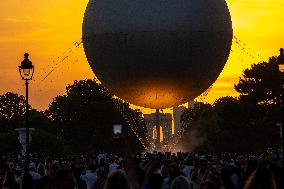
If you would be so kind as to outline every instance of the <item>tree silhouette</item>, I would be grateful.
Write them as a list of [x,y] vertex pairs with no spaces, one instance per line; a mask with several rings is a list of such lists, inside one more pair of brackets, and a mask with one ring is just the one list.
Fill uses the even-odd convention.
[[281,90],[280,86],[280,73],[276,61],[278,60],[274,57],[271,57],[268,62],[264,62],[257,64],[253,64],[251,68],[243,70],[243,76],[239,80],[238,84],[235,85],[235,90],[240,93],[240,99],[247,101],[254,104],[262,104],[266,105],[271,104],[279,104],[280,100],[279,98]]
[[276,125],[280,118],[280,95],[281,90],[280,79],[280,73],[277,66],[275,57],[271,57],[268,62],[263,62],[252,65],[250,69],[245,69],[242,76],[239,81],[235,86],[235,90],[241,94],[238,98],[230,97],[222,97],[216,100],[212,107],[205,108],[204,104],[196,106],[194,109],[187,109],[182,116],[183,125],[185,125],[186,131],[183,137],[182,142],[187,146],[192,147],[192,145],[188,144],[189,138],[195,138],[196,141],[201,140],[194,148],[195,150],[218,151],[243,151],[248,152],[255,151],[261,151],[268,147],[277,147],[280,145],[279,130]]
[[[0,130],[12,130],[18,127],[21,127],[25,125],[23,125],[25,110],[25,97],[11,92],[8,92],[0,96],[0,128],[1,126]],[[28,107],[31,108],[31,106]]]
[[91,153],[102,149],[112,151],[114,147],[111,141],[113,134],[112,125],[117,122],[123,123],[126,137],[133,145],[133,150],[142,149],[142,147],[139,141],[132,131],[130,126],[124,119],[121,113],[117,108],[112,94],[110,93],[101,85],[92,80],[84,80],[80,81],[75,81],[74,84],[66,87],[66,95],[57,96],[50,104],[45,113],[59,129],[59,134],[65,138],[71,145],[74,149],[75,152],[85,153],[87,152]]
[[185,110],[182,116],[182,121],[185,126],[186,124],[184,135],[183,135],[179,145],[183,147],[182,150],[191,150],[213,152],[259,152],[269,147],[277,147],[280,143],[278,131],[280,130],[274,125],[277,121],[275,106],[273,105],[256,105],[242,101],[236,98],[230,97],[223,97],[216,100],[213,106],[207,105],[200,105],[192,109]]
[[2,116],[7,119],[11,119],[15,117],[20,117],[24,115],[25,111],[25,98],[24,96],[20,96],[14,93],[8,92],[6,94],[2,95],[0,95],[0,116]]
[[10,131],[8,132],[1,132],[0,135],[0,155],[7,155],[9,153],[16,153],[20,151],[21,147],[21,145],[18,140],[17,133],[14,131]]
[[36,129],[32,134],[31,150],[34,152],[39,153],[43,155],[53,156],[60,157],[67,157],[71,155],[72,155],[72,151],[66,140],[61,137],[55,135],[49,132],[43,131],[45,130]]

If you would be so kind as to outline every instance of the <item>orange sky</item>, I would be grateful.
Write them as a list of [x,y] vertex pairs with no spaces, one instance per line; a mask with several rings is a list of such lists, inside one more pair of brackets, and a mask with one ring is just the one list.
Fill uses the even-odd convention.
[[[85,8],[87,4],[87,0],[63,0],[57,1],[35,0],[0,0],[0,63],[1,67],[0,80],[0,95],[8,91],[24,94],[24,83],[20,78],[17,67],[23,58],[23,53],[27,51],[30,53],[30,57],[36,67],[35,73],[35,77],[30,86],[30,101],[33,107],[42,110],[46,109],[51,99],[60,93],[64,93],[66,85],[72,83],[76,78],[77,80],[94,77],[90,67],[87,62],[84,53],[83,48],[76,48],[74,43],[80,41],[81,35],[81,27]],[[235,42],[233,42],[232,52],[226,65],[219,78],[207,96],[200,99],[207,102],[212,102],[219,97],[229,95],[237,95],[233,90],[233,86],[241,75],[242,70],[259,61],[264,60],[273,55],[278,55],[278,51],[280,47],[284,47],[284,16],[283,12],[284,0],[227,0],[228,5],[231,12],[234,31],[234,35],[241,40],[241,46]],[[43,81],[44,77],[53,69],[55,70]]]

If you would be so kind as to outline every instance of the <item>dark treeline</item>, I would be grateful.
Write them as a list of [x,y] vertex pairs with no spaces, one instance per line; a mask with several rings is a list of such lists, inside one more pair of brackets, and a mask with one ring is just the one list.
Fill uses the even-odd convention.
[[276,58],[272,57],[266,62],[255,64],[249,69],[244,70],[242,76],[234,87],[236,91],[240,94],[239,97],[224,97],[217,99],[213,105],[201,103],[197,103],[194,108],[187,109],[182,116],[183,127],[185,133],[179,145],[183,149],[194,149],[198,151],[206,151],[249,152],[259,152],[268,147],[280,147],[280,141],[279,128],[275,124],[281,122],[280,95],[281,91],[280,76],[276,62]]
[[[141,138],[146,139],[146,129],[142,114],[139,110],[132,110],[128,104],[116,98],[101,85],[92,80],[84,80],[80,81],[75,81],[74,84],[66,86],[66,94],[55,97],[49,105],[47,110],[40,112],[30,107],[30,127],[36,129],[33,134],[32,150],[39,153],[56,155],[60,156],[64,155],[84,153],[93,153],[101,150],[108,151],[113,151],[112,146],[112,128],[113,124],[119,122],[123,124],[125,136],[131,142],[133,150],[143,150],[143,147],[134,132]],[[19,150],[20,146],[17,142],[17,133],[13,130],[16,128],[25,127],[24,121],[25,105],[25,98],[16,94],[8,92],[0,97],[0,153],[4,154],[11,152],[15,152]],[[10,142],[2,143],[1,140]]]

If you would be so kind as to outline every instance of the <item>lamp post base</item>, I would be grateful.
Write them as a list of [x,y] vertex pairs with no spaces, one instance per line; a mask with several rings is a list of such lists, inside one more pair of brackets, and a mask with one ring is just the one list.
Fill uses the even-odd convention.
[[[22,155],[27,155],[26,152],[27,143],[26,142],[27,135],[26,128],[18,128],[14,130],[18,132],[18,139],[21,144],[23,149],[22,150]],[[31,133],[32,135],[32,132],[36,129],[32,128],[29,128],[29,144],[32,140]]]

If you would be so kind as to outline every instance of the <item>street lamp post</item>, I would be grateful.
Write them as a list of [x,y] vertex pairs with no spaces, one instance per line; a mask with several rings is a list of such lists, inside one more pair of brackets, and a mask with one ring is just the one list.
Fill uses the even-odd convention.
[[281,108],[281,124],[280,135],[282,136],[281,139],[281,143],[282,159],[283,167],[284,165],[284,137],[283,139],[284,133],[283,125],[284,121],[284,50],[282,47],[280,50],[280,54],[277,59],[278,68],[280,72],[281,88],[280,96]]
[[27,53],[24,54],[24,59],[19,67],[19,72],[22,79],[23,80],[25,81],[26,91],[26,97],[25,112],[25,116],[26,134],[26,153],[25,151],[26,159],[26,164],[28,167],[29,163],[29,154],[30,150],[29,133],[29,114],[28,95],[28,88],[29,80],[33,80],[32,79],[34,72],[34,67],[29,59],[29,54]]

